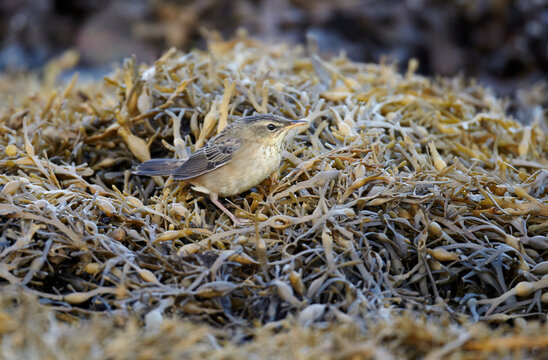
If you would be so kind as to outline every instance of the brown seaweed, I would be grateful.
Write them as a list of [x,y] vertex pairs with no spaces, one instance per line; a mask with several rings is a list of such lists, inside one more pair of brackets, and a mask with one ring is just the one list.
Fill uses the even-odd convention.
[[[210,40],[208,51],[179,52],[171,49],[150,67],[129,59],[101,82],[78,83],[76,79],[59,89],[31,74],[18,76],[16,85],[2,88],[0,143],[0,201],[0,276],[4,292],[16,289],[37,296],[65,315],[108,314],[128,318],[141,313],[145,323],[166,321],[165,314],[206,321],[224,335],[241,331],[250,335],[258,325],[284,327],[294,314],[300,327],[333,322],[364,329],[388,316],[404,323],[420,313],[430,319],[447,318],[456,325],[466,319],[497,323],[544,318],[547,307],[548,147],[545,112],[539,108],[527,126],[508,116],[504,101],[473,82],[462,79],[431,79],[414,74],[414,65],[402,76],[393,65],[355,63],[343,56],[327,60],[305,54],[304,48],[262,44],[244,37],[227,42]],[[156,156],[185,158],[234,119],[255,112],[270,112],[293,119],[308,119],[310,125],[289,139],[283,166],[254,190],[226,200],[239,216],[253,221],[252,226],[236,227],[201,195],[170,179],[143,178],[130,174],[137,163]],[[498,342],[472,338],[470,328],[460,337],[428,340],[441,356],[460,346],[471,351],[499,351]],[[379,355],[378,339],[387,339],[380,328],[371,343],[349,346],[342,357]],[[334,334],[295,326],[286,333],[335,337],[339,345],[348,340]],[[508,349],[540,347],[547,340],[516,337]]]

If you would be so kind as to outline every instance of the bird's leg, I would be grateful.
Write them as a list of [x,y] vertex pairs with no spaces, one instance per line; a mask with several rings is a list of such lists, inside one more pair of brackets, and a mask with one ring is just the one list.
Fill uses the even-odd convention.
[[270,180],[271,184],[276,184],[279,180],[279,174],[280,176],[279,170],[277,170],[270,174]]
[[280,174],[278,170],[270,174],[269,178],[270,182],[270,188],[269,190],[271,194],[274,188],[275,188],[279,181],[279,176]]
[[233,213],[226,208],[218,199],[218,197],[216,194],[210,193],[210,200],[227,215],[229,216],[232,221],[236,224],[240,225],[244,224],[244,222],[236,217]]

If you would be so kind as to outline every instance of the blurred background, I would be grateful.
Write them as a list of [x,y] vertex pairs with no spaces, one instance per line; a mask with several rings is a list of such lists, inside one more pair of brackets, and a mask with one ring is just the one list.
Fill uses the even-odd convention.
[[382,58],[394,59],[404,68],[411,57],[420,61],[419,72],[428,75],[463,75],[476,78],[483,83],[493,87],[499,95],[513,94],[517,89],[531,87],[548,79],[548,0],[333,0],[199,0],[195,1],[147,0],[0,0],[0,71],[8,71],[38,68],[67,49],[76,49],[80,56],[78,66],[80,70],[99,73],[111,69],[113,64],[134,53],[139,61],[152,62],[165,50],[172,46],[185,50],[205,47],[203,31],[216,30],[228,38],[240,27],[247,29],[250,35],[259,39],[302,43],[314,38],[324,56],[334,55],[344,50],[351,59],[376,63]]

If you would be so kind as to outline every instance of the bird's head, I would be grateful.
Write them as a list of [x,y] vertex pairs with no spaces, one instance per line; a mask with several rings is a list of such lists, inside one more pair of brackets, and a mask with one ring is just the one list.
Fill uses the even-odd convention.
[[306,125],[309,122],[301,120],[292,121],[275,115],[265,114],[261,114],[244,118],[234,125],[246,130],[240,131],[245,136],[244,140],[253,140],[266,145],[281,145],[287,132],[291,129],[295,127]]

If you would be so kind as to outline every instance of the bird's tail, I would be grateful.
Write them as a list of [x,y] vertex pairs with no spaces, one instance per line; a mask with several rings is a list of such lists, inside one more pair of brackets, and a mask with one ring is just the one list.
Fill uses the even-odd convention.
[[168,176],[172,174],[172,172],[184,163],[184,160],[176,159],[153,159],[144,162],[140,164],[134,174],[138,175],[157,176]]

